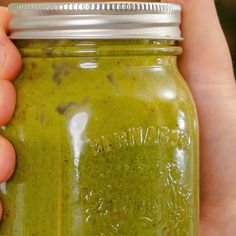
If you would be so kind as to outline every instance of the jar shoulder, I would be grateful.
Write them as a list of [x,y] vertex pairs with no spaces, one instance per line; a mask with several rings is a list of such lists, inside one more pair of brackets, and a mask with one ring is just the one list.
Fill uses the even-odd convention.
[[130,59],[113,58],[52,58],[24,58],[24,68],[17,82],[17,86],[21,89],[28,87],[34,87],[40,93],[44,92],[50,94],[50,90],[54,89],[57,96],[67,94],[75,94],[83,96],[86,92],[90,97],[109,96],[130,96],[142,99],[153,100],[176,100],[180,99],[191,100],[190,92],[178,70],[174,62],[168,62],[159,64],[155,61],[159,60],[155,57],[146,58],[146,62],[142,62],[142,58],[140,59],[130,57]]
[[109,58],[96,62],[95,58],[66,58],[47,59],[39,58],[26,58],[24,61],[24,68],[16,83],[19,100],[19,106],[27,102],[28,106],[36,107],[47,104],[46,106],[61,113],[65,112],[70,107],[81,106],[83,110],[86,108],[95,110],[99,113],[114,113],[116,111],[124,114],[149,113],[155,110],[169,116],[172,111],[181,110],[187,114],[195,114],[195,106],[190,92],[184,80],[178,71],[176,65],[170,62],[166,67],[162,64],[154,63],[154,59],[150,58],[147,64],[143,63],[143,66],[132,66],[117,59],[110,59],[110,63],[104,69],[104,63],[109,61]]

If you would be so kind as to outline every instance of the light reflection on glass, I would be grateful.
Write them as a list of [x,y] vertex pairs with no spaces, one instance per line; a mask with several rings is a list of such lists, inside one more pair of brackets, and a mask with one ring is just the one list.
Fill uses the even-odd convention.
[[177,147],[176,152],[176,161],[178,164],[178,168],[180,172],[180,173],[184,173],[185,171],[185,151],[181,149],[178,149]]
[[157,72],[165,71],[162,69],[164,68],[160,66],[156,66],[152,68],[152,71],[159,71]]
[[69,121],[68,127],[71,138],[74,155],[74,164],[76,173],[76,177],[78,180],[79,174],[79,168],[78,170],[79,164],[79,160],[82,148],[84,143],[83,138],[83,134],[85,129],[87,125],[88,119],[88,113],[86,112],[78,112],[73,115]]
[[97,68],[97,63],[95,62],[89,61],[85,61],[87,62],[82,62],[79,64],[80,68],[85,69],[93,69]]
[[167,90],[158,91],[158,93],[160,93],[162,98],[166,100],[169,100],[177,98],[176,97],[176,95],[175,90],[174,92],[171,88],[170,90],[166,89]]
[[177,120],[178,125],[179,129],[184,130],[186,129],[186,120],[185,113],[183,111],[179,110]]
[[6,126],[2,125],[4,126],[0,126],[0,129],[4,131],[6,130]]
[[16,191],[15,208],[16,213],[17,211],[17,216],[13,222],[13,228],[17,229],[17,232],[19,232],[21,236],[22,235],[26,235],[26,230],[24,226],[26,225],[22,222],[25,222],[25,214],[24,216],[25,211],[21,209],[25,209],[25,186],[23,183],[19,183],[16,187],[17,188]]
[[26,142],[25,141],[25,134],[24,129],[21,128],[19,131],[19,138],[22,143]]
[[0,185],[0,190],[1,190],[3,194],[7,194],[6,182],[5,182],[1,184]]
[[84,49],[82,50],[81,48],[80,50],[76,50],[77,53],[86,54],[90,54],[98,52],[97,51],[93,49]]

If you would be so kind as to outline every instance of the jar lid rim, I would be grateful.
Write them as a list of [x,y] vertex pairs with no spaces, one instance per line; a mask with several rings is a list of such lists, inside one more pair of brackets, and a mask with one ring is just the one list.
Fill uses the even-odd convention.
[[10,37],[14,39],[35,38],[46,38],[50,39],[61,38],[72,38],[85,39],[93,38],[101,39],[110,38],[119,39],[120,38],[171,39],[181,40],[180,24],[181,6],[178,4],[167,3],[139,2],[57,2],[51,3],[10,3],[9,10],[11,16],[10,27],[11,32]]

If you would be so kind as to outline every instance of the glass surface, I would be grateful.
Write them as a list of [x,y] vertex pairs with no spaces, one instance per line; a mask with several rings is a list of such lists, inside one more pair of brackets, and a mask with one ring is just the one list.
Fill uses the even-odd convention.
[[41,236],[45,235],[86,236],[106,236],[114,235],[137,236],[198,236],[198,128],[196,112],[190,93],[176,66],[176,57],[182,50],[170,41],[129,40],[79,41],[64,40],[30,41],[15,41],[23,56],[24,68],[15,83],[18,98],[16,111],[12,120],[8,125],[0,127],[1,133],[13,143],[17,153],[17,166],[14,175],[9,182],[1,186],[0,197],[3,201],[5,210],[3,221],[0,227],[0,236]]

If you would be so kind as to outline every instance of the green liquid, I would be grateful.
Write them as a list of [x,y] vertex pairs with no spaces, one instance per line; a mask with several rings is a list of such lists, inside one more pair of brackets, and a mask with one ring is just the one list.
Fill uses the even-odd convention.
[[[198,134],[196,113],[189,91],[177,72],[175,56],[160,51],[153,55],[133,55],[132,49],[136,52],[142,45],[128,45],[129,55],[120,55],[123,48],[99,45],[100,55],[78,56],[74,46],[53,46],[53,50],[47,50],[47,54],[43,55],[45,45],[22,49],[23,54],[33,54],[24,58],[24,69],[15,83],[18,95],[17,108],[13,119],[6,127],[2,127],[1,133],[13,143],[17,153],[17,167],[14,175],[6,185],[1,187],[0,196],[5,208],[4,217],[0,229],[0,236],[41,236],[45,235],[56,236],[108,236],[113,235],[136,236],[196,236],[198,232]],[[171,51],[174,46],[162,45],[158,47]],[[147,49],[155,46],[150,43],[146,45]],[[41,51],[42,55],[32,57]]]

